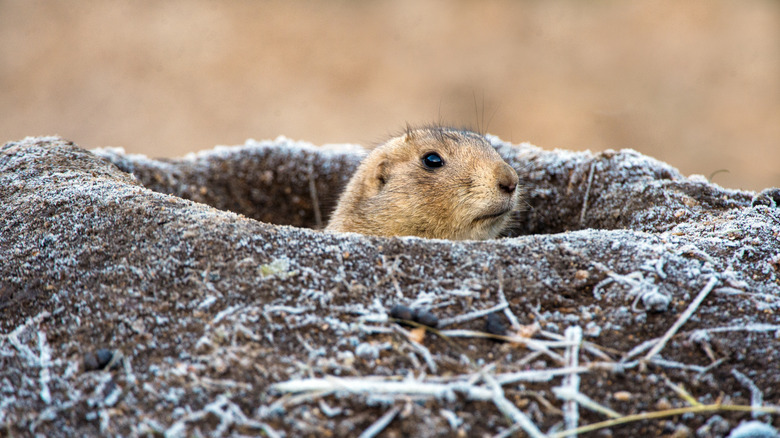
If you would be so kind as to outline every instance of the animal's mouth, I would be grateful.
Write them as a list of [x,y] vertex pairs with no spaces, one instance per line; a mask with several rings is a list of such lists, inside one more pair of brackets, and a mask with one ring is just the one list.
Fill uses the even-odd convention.
[[510,212],[510,209],[502,209],[502,210],[492,213],[487,214],[477,217],[474,221],[474,222],[485,221],[494,220],[503,216],[509,212]]

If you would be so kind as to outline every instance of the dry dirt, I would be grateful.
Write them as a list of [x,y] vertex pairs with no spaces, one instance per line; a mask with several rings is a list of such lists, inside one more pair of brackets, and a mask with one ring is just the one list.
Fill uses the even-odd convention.
[[[4,145],[0,154],[0,428],[5,435],[82,436],[358,436],[506,436],[510,433],[560,437],[566,429],[620,417],[626,423],[592,431],[584,436],[772,437],[780,423],[780,193],[775,189],[761,193],[727,190],[701,179],[687,179],[669,165],[630,150],[599,153],[546,151],[527,144],[516,146],[491,138],[498,151],[521,175],[528,201],[507,238],[482,242],[456,242],[325,233],[311,229],[327,219],[333,200],[364,153],[351,146],[320,148],[283,139],[213,150],[169,160],[155,160],[110,148],[89,152],[59,138],[32,138]],[[396,304],[427,312],[439,321],[436,330],[396,324],[387,314]],[[659,413],[657,418],[639,420],[630,415]]]
[[631,148],[674,165],[685,174],[703,174],[724,187],[758,190],[780,184],[780,5],[776,0],[546,1],[292,1],[192,0],[113,2],[100,1],[0,0],[0,143],[35,135],[62,135],[87,148],[118,146],[154,157],[173,157],[223,144],[241,144],[248,138],[274,138],[279,135],[313,142],[374,144],[405,125],[437,121],[480,128],[515,143],[527,141],[549,149],[592,150]]

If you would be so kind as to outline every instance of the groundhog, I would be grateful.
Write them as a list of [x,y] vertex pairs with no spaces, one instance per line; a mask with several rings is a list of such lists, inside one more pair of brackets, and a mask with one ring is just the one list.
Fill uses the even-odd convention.
[[436,126],[413,129],[409,127],[403,135],[393,138],[370,152],[358,168],[341,195],[336,208],[326,228],[327,231],[350,232],[381,236],[417,236],[427,238],[459,240],[480,240],[496,238],[508,225],[512,211],[517,207],[520,195],[517,172],[504,161],[483,135],[464,130]]

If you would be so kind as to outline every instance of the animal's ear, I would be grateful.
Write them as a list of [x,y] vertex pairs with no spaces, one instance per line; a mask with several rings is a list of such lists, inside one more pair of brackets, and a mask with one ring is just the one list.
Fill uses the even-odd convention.
[[413,141],[415,140],[414,131],[413,127],[407,122],[405,132],[404,141]]
[[389,164],[386,158],[379,159],[371,171],[371,172],[368,190],[372,196],[373,195],[379,193],[385,186],[389,178]]
[[389,165],[386,159],[382,159],[377,165],[375,172],[375,177],[378,184],[378,188],[381,190],[387,182],[389,175]]

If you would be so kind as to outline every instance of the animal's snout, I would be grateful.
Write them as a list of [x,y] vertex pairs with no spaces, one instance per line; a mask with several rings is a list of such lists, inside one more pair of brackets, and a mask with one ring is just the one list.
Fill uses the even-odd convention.
[[514,169],[507,164],[503,163],[497,170],[497,181],[498,187],[500,191],[508,194],[512,194],[516,190],[518,182],[518,178],[517,174]]

